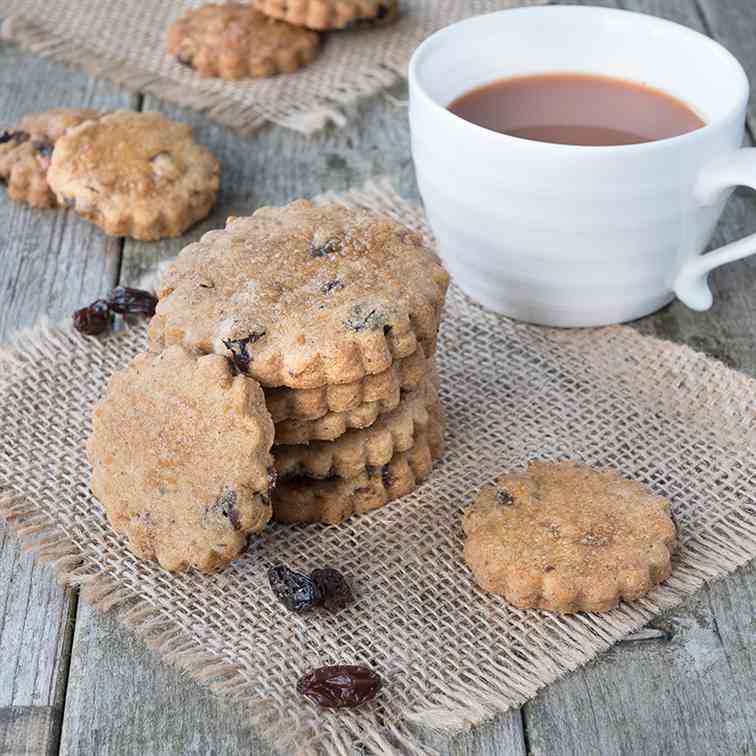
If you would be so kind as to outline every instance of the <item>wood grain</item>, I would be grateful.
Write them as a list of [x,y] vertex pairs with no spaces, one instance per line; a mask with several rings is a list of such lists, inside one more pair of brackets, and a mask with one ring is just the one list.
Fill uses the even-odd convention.
[[[0,524],[0,749],[0,753],[45,753],[47,748],[56,749],[77,595],[58,586],[49,570],[35,563],[31,556],[22,552],[14,538]],[[0,192],[0,341],[4,341],[18,328],[32,325],[44,314],[54,321],[67,317],[83,301],[90,300],[116,280],[121,248],[118,240],[107,241],[99,231],[63,210],[39,211],[14,203]],[[112,87],[4,44],[0,46],[0,110],[4,124],[10,126],[22,115],[56,106],[127,107],[132,98]]]

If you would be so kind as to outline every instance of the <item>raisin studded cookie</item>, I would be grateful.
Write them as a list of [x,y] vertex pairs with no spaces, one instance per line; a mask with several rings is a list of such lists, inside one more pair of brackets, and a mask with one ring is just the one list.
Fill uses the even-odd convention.
[[396,409],[381,416],[371,425],[362,429],[349,430],[333,441],[317,441],[296,445],[281,445],[276,427],[276,438],[273,451],[277,473],[282,478],[305,476],[315,478],[326,478],[336,476],[343,478],[354,478],[368,467],[377,467],[388,463],[395,453],[408,450],[413,444],[417,435],[425,432],[431,420],[439,411],[438,389],[435,380],[429,377],[419,389],[405,397]]
[[189,349],[232,355],[238,369],[268,387],[311,388],[354,382],[389,369],[393,362],[413,354],[421,344],[426,355],[432,356],[449,278],[438,259],[417,234],[380,214],[333,205],[317,207],[306,201],[298,201],[282,208],[262,208],[249,217],[229,219],[224,230],[212,231],[184,249],[164,277],[158,293],[160,300],[149,329],[153,349],[179,342]]
[[220,165],[207,148],[194,142],[190,126],[169,120],[158,113],[138,113],[121,111],[107,115],[95,122],[87,122],[69,131],[57,141],[48,175],[49,184],[61,204],[70,205],[83,217],[102,227],[107,234],[149,240],[180,235],[193,224],[206,217],[214,204],[219,187]]
[[233,80],[250,77],[267,77],[282,73],[291,73],[315,59],[319,49],[319,36],[316,32],[289,25],[265,15],[247,4],[229,3],[224,5],[212,4],[189,10],[169,28],[167,40],[168,52],[182,64],[191,67],[202,76]]
[[388,23],[398,16],[399,0],[253,0],[254,7],[269,16],[286,21],[292,24],[318,30],[342,29],[363,24]]
[[651,493],[639,482],[625,480],[614,470],[598,470],[567,462],[555,464],[531,463],[526,473],[499,476],[495,485],[483,488],[475,502],[464,512],[463,525],[466,536],[464,557],[479,585],[486,591],[501,594],[514,606],[570,613],[581,611],[605,612],[617,606],[620,600],[631,601],[638,599],[669,576],[676,535],[668,501]]
[[94,409],[92,433],[86,446],[92,470],[91,490],[104,506],[114,530],[127,536],[131,550],[140,558],[157,560],[166,570],[177,571],[192,567],[208,573],[222,568],[243,550],[249,534],[261,531],[271,516],[270,489],[276,478],[270,453],[274,431],[260,386],[248,377],[238,375],[229,361],[218,355],[196,356],[174,346],[159,354],[142,354],[112,378],[107,395]]
[[56,198],[48,184],[47,175],[56,141],[69,129],[89,120],[96,120],[101,115],[97,110],[61,108],[25,116],[14,129],[0,132],[0,182],[7,184],[8,194],[14,200],[38,208],[51,208],[57,206]]
[[415,490],[431,473],[433,462],[443,454],[445,422],[440,408],[432,414],[426,430],[417,435],[411,448],[395,454],[387,464],[368,467],[356,477],[349,479],[334,477],[323,480],[300,478],[279,481],[273,495],[274,520],[286,523],[316,523],[339,524],[353,514],[366,512],[378,508]]
[[[265,390],[267,406],[276,424],[288,420],[315,420],[329,416],[335,419],[326,421],[329,428],[338,416],[356,411],[355,417],[363,417],[366,411],[386,402],[398,404],[401,392],[410,391],[418,387],[429,370],[429,362],[426,358],[422,346],[418,345],[417,350],[407,357],[396,361],[386,370],[377,374],[370,375],[351,383],[331,384],[311,389],[270,388]],[[345,429],[358,426],[345,423]]]

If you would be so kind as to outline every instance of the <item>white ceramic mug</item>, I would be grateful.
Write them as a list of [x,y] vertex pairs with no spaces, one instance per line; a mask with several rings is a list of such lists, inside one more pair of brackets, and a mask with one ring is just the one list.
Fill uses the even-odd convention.
[[[410,114],[413,157],[422,198],[442,256],[453,277],[466,293],[487,307],[522,320],[555,326],[594,326],[626,321],[651,313],[677,297],[694,309],[705,310],[713,303],[706,276],[713,268],[756,252],[756,234],[703,255],[731,191],[737,185],[756,187],[756,149],[741,149],[749,89],[744,69],[727,50],[707,37],[678,24],[640,14],[598,7],[526,7],[468,19],[432,35],[417,49],[410,64]],[[466,121],[446,110],[449,102],[474,87],[504,77],[547,72],[573,72],[603,74],[648,84],[675,96],[692,107],[707,125],[686,135],[642,144],[594,147],[542,143],[496,133]]]

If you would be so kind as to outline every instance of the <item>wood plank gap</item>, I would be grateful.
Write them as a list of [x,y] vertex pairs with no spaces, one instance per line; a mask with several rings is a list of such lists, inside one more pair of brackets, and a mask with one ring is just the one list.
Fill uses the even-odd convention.
[[78,588],[70,588],[70,600],[64,628],[63,641],[61,645],[61,663],[57,681],[54,700],[57,713],[51,735],[51,741],[49,747],[51,754],[60,754],[63,719],[65,712],[71,664],[76,621],[80,599],[80,592]]

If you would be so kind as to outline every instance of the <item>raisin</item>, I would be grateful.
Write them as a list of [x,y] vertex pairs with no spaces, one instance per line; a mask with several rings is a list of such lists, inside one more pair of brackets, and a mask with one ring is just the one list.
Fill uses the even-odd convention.
[[388,464],[381,467],[381,475],[382,481],[384,485],[387,489],[393,484],[393,478],[390,467]]
[[343,608],[352,602],[353,597],[350,585],[340,572],[332,568],[316,569],[311,573],[311,577],[318,589],[321,595],[322,606],[327,609],[333,611]]
[[367,330],[373,331],[384,328],[385,324],[385,317],[379,308],[374,308],[366,311],[366,308],[361,305],[356,305],[353,309],[352,314],[344,323],[347,328],[358,333]]
[[193,69],[193,58],[185,55],[179,54],[176,59],[179,64],[188,68]]
[[202,519],[202,525],[206,528],[230,528],[234,530],[239,530],[241,526],[239,515],[236,505],[237,501],[237,496],[235,490],[225,490],[215,501],[211,506],[207,507]]
[[512,495],[509,491],[505,490],[496,490],[496,504],[503,506],[510,506],[514,503],[514,499]]
[[312,578],[304,574],[296,572],[283,565],[276,565],[268,571],[268,577],[271,588],[276,597],[291,611],[298,612],[308,611],[320,604],[322,599],[320,591]]
[[117,287],[112,290],[108,296],[108,303],[112,312],[118,313],[124,315],[136,315],[138,314],[150,316],[154,315],[158,301],[157,297],[150,292],[138,289],[126,287]]
[[300,693],[321,707],[334,708],[356,707],[374,698],[381,687],[381,679],[378,674],[364,666],[350,665],[337,665],[318,668],[307,673],[299,680],[297,688]]
[[51,157],[55,145],[51,142],[40,140],[38,141],[33,141],[32,146],[41,157],[47,158]]
[[340,251],[342,246],[341,240],[337,238],[331,238],[324,243],[319,245],[311,241],[310,252],[311,257],[318,258],[326,256]]
[[232,354],[231,358],[236,368],[243,373],[248,373],[252,358],[249,352],[248,348],[250,344],[254,344],[265,336],[267,332],[263,331],[255,332],[244,338],[232,340],[223,340],[223,343]]
[[111,324],[111,318],[110,309],[107,301],[102,299],[98,299],[88,306],[75,311],[73,317],[73,324],[75,329],[84,334],[92,336],[101,334],[107,330]]
[[321,288],[322,293],[327,294],[331,293],[333,291],[337,291],[344,288],[344,283],[337,279],[324,284]]
[[0,133],[0,145],[11,141],[17,144],[22,144],[30,139],[30,135],[24,131],[9,131],[7,130]]
[[383,327],[383,331],[384,335],[388,335],[392,330],[393,326],[389,324],[385,324]]

